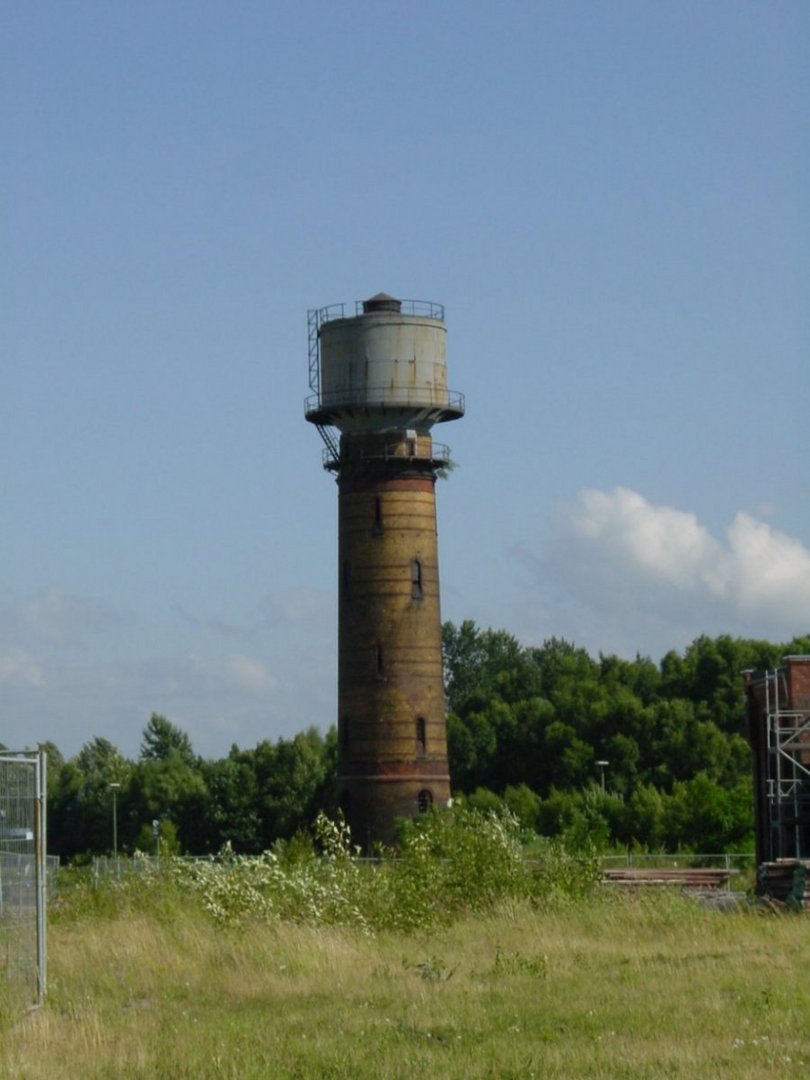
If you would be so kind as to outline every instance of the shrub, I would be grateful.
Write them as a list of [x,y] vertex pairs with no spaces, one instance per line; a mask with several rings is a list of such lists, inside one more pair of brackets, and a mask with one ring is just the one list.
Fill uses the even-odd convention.
[[431,912],[435,921],[446,919],[462,911],[480,911],[490,909],[502,898],[524,898],[529,895],[530,876],[524,863],[517,819],[507,810],[483,812],[461,805],[448,811],[437,811],[403,823],[400,834],[398,859],[395,865],[398,898],[419,898],[419,910],[422,923]]
[[194,897],[201,911],[223,926],[240,927],[258,921],[291,921],[320,926],[342,925],[369,933],[384,929],[407,931],[449,923],[467,912],[489,912],[502,902],[582,895],[598,878],[596,863],[587,853],[572,854],[561,841],[539,840],[539,856],[527,862],[520,838],[520,822],[506,809],[486,813],[462,806],[401,823],[397,847],[382,852],[376,861],[362,859],[345,823],[318,816],[311,838],[301,836],[259,856],[236,855],[227,845],[218,856],[204,859],[165,858],[159,864],[145,859],[132,860],[132,872],[121,881],[110,879],[102,888],[114,908],[130,911],[139,906],[167,916]]

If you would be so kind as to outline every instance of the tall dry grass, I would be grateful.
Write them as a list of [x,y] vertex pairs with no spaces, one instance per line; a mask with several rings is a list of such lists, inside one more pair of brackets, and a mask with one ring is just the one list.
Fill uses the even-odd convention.
[[221,927],[188,899],[175,893],[158,902],[96,905],[55,921],[50,934],[50,992],[45,1008],[1,1022],[0,1075],[11,1078],[286,1078],[511,1077],[692,1077],[777,1078],[805,1076],[810,1068],[810,988],[807,981],[809,926],[807,917],[709,911],[676,895],[600,895],[578,900],[500,902],[496,909],[424,931],[375,933],[281,921]]

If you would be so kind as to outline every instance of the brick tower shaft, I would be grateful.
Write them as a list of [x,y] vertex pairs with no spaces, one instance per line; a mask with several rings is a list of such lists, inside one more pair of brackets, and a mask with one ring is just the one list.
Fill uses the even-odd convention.
[[442,667],[440,605],[435,490],[435,466],[429,434],[415,439],[369,436],[344,436],[341,442],[341,467],[339,479],[339,647],[338,796],[355,839],[367,847],[375,841],[391,842],[396,817],[411,817],[434,806],[446,806],[450,796]]

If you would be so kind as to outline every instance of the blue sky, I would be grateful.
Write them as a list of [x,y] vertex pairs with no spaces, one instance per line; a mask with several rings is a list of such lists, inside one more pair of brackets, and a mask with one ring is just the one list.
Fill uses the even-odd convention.
[[0,741],[17,748],[50,738],[68,755],[99,734],[133,756],[152,710],[182,726],[205,757],[333,722],[336,704],[336,486],[320,465],[320,439],[302,417],[307,385],[306,309],[384,291],[446,304],[450,386],[467,394],[466,418],[437,430],[459,466],[438,488],[443,617],[509,629],[528,645],[561,635],[590,650],[659,658],[705,632],[783,639],[810,631],[810,485],[807,419],[810,347],[808,251],[810,5],[797,2],[382,2],[31,2],[2,4],[2,243]]

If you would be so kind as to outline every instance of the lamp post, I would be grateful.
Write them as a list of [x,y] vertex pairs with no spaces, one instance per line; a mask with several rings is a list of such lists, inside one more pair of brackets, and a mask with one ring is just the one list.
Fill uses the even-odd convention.
[[601,786],[603,794],[605,793],[605,769],[608,767],[609,763],[607,760],[598,760],[594,763],[599,767],[600,771]]
[[110,782],[108,785],[112,792],[113,802],[113,849],[116,868],[117,868],[118,847],[117,834],[117,792],[121,785],[119,782]]

